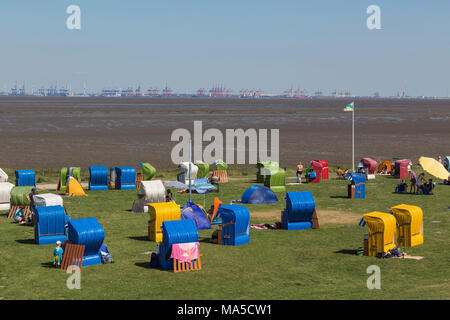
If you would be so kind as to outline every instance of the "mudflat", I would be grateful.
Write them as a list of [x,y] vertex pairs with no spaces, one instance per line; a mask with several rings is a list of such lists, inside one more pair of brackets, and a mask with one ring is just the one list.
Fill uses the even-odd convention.
[[[175,129],[186,128],[193,134],[194,120],[203,120],[203,132],[210,128],[217,128],[225,135],[225,129],[280,129],[280,164],[293,167],[299,161],[306,163],[313,159],[325,159],[331,164],[351,166],[351,113],[342,111],[351,100],[335,99],[316,99],[300,100],[278,99],[197,99],[161,98],[43,97],[0,97],[0,126],[1,156],[0,167],[13,169],[38,168],[58,169],[64,166],[79,166],[86,168],[90,165],[118,166],[123,165],[136,166],[144,160],[161,169],[174,168],[171,158],[171,150],[178,142],[171,142],[171,134]],[[423,100],[369,99],[355,101],[356,108],[355,119],[355,158],[371,157],[377,160],[389,160],[394,157],[411,159],[416,163],[420,156],[447,156],[450,151],[449,127],[450,119],[450,100]],[[204,148],[209,142],[203,142]]]

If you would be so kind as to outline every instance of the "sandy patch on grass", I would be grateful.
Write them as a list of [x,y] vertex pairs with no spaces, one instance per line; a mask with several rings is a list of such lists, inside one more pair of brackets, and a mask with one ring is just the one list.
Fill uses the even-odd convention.
[[[57,184],[37,184],[37,190],[56,190],[57,186]],[[82,188],[86,190],[88,188],[89,184],[86,182],[82,182],[81,184]]]
[[[346,211],[330,210],[317,210],[317,214],[319,219],[319,224],[322,225],[331,224],[338,225],[357,224],[360,220],[362,216],[361,214],[354,213]],[[261,218],[267,220],[277,221],[281,221],[281,211],[251,211],[251,217],[256,218]]]

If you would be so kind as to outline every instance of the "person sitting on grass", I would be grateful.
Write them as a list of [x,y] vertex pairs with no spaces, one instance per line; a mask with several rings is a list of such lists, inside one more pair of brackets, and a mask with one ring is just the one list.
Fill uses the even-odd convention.
[[403,181],[402,179],[402,181],[398,186],[396,192],[400,193],[404,193],[407,192],[408,185],[407,184],[404,179]]
[[299,162],[296,168],[296,173],[297,183],[301,184],[302,183],[301,180],[301,176],[303,171],[303,167],[302,162]]
[[115,262],[113,260],[111,254],[108,249],[107,246],[108,245],[102,245],[100,249],[101,257],[101,262],[104,264],[108,262],[113,263]]
[[430,178],[427,183],[424,184],[424,191],[428,194],[433,192],[435,184],[434,186],[434,184],[432,179]]
[[166,202],[171,202],[173,198],[172,197],[172,193],[170,189],[168,189],[167,192],[166,198]]

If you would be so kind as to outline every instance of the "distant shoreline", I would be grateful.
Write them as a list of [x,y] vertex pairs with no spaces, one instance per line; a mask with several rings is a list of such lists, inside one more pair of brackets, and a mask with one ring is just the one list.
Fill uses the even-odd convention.
[[[351,163],[351,116],[343,110],[347,101],[332,99],[293,100],[285,99],[190,99],[125,98],[0,97],[0,136],[2,155],[0,167],[20,169],[33,168],[47,168],[56,169],[66,166],[77,166],[104,165],[108,166],[133,165],[146,161],[161,169],[174,168],[169,154],[176,143],[169,140],[174,129],[184,128],[193,133],[193,121],[202,120],[204,130],[215,128],[223,132],[227,129],[280,129],[280,162],[282,166],[295,167],[299,160],[306,164],[313,159],[322,159],[337,165]],[[355,124],[355,161],[367,156],[377,160],[389,160],[393,157],[408,158],[414,161],[423,155],[431,157],[446,156],[450,153],[450,140],[448,136],[448,125],[450,118],[450,100],[432,100],[370,99],[356,101]]]

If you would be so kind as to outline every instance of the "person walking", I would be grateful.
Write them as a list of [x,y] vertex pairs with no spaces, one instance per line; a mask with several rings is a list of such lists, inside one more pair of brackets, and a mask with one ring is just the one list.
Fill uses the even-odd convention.
[[301,180],[301,176],[303,171],[303,167],[302,162],[300,162],[297,164],[296,171],[296,175],[297,181],[300,185],[302,183]]

